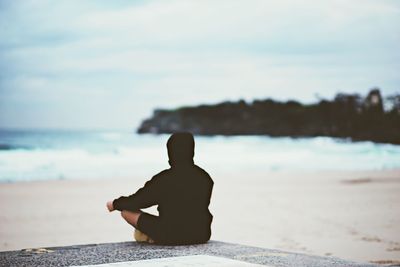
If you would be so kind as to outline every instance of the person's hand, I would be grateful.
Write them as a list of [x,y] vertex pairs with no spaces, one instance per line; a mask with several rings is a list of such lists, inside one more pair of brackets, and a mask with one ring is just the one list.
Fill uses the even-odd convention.
[[114,211],[113,202],[114,201],[108,201],[106,204],[108,211],[110,212]]

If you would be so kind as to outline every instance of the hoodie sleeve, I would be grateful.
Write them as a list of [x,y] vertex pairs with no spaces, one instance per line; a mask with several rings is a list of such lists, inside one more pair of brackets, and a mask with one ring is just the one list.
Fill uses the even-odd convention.
[[137,211],[140,209],[149,207],[158,204],[158,200],[161,193],[162,186],[160,184],[160,173],[159,175],[154,176],[151,180],[147,181],[144,186],[135,193],[129,196],[122,196],[118,198],[113,201],[113,208],[120,211],[124,210],[133,211]]

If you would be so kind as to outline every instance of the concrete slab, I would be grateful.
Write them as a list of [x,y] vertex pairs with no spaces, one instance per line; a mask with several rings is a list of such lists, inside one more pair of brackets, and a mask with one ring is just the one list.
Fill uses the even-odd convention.
[[130,242],[96,244],[72,246],[29,249],[14,251],[0,252],[0,266],[18,267],[25,266],[76,266],[114,263],[147,260],[151,260],[185,256],[204,255],[212,256],[229,259],[237,261],[262,265],[266,266],[287,267],[293,266],[294,267],[358,267],[362,266],[369,267],[377,267],[378,265],[366,263],[360,263],[348,261],[333,257],[324,257],[294,253],[270,249],[246,246],[235,244],[215,241],[211,241],[205,244],[185,246],[161,246],[144,243]]
[[[170,267],[198,267],[202,266],[217,267],[261,267],[266,265],[254,264],[220,257],[205,255],[195,255],[193,256],[186,256],[172,257],[157,259],[153,259],[134,261],[114,263],[103,264],[95,265],[91,265],[79,266],[82,267],[151,267],[155,266]],[[72,267],[78,267],[77,265]]]

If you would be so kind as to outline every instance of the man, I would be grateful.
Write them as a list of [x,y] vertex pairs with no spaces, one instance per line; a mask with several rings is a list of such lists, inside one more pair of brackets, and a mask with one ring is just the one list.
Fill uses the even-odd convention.
[[[213,181],[207,172],[195,165],[193,161],[195,145],[193,135],[187,132],[173,134],[168,140],[167,145],[170,168],[162,171],[156,175],[135,193],[127,197],[123,196],[107,203],[107,207],[110,212],[114,210],[120,210],[123,218],[140,232],[135,231],[135,238],[139,241],[143,241],[154,242],[160,244],[172,245],[204,243],[210,240],[212,216],[208,208],[212,192],[213,185]],[[158,205],[159,216],[155,216],[141,211],[140,209],[147,208],[154,205]]]

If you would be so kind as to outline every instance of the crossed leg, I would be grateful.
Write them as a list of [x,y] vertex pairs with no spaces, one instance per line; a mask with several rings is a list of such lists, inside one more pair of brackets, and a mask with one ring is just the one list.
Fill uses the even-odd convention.
[[134,237],[136,241],[141,242],[145,242],[154,243],[154,241],[149,237],[148,236],[137,229],[137,223],[139,218],[141,214],[141,212],[135,212],[124,210],[121,212],[121,216],[131,225],[136,228],[134,233]]
[[131,225],[136,228],[137,228],[137,223],[139,218],[141,214],[141,212],[135,212],[124,210],[122,211],[121,212],[121,216]]

